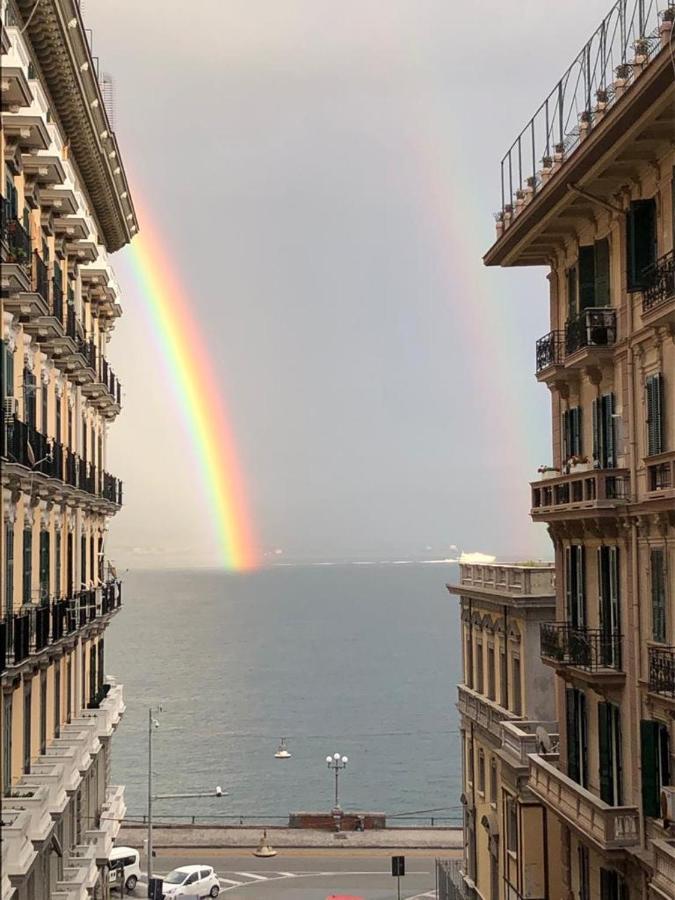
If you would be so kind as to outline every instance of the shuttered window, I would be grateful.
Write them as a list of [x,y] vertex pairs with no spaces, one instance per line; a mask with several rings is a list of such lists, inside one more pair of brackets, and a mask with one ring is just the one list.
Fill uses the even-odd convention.
[[54,719],[53,728],[55,737],[60,737],[61,713],[61,664],[59,660],[55,666],[54,679],[54,702],[53,707]]
[[37,428],[36,417],[36,381],[35,377],[28,369],[24,369],[23,381],[24,385],[24,415],[26,424],[33,428]]
[[14,354],[10,351],[7,341],[2,341],[1,346],[0,375],[1,385],[0,396],[5,397],[10,397],[14,395]]
[[646,395],[648,457],[665,452],[665,426],[664,379],[662,373],[658,373],[647,379],[645,383]]
[[580,246],[578,263],[579,269],[579,302],[580,310],[595,306],[595,249],[593,245],[588,246]]
[[9,616],[12,612],[14,604],[14,525],[8,521],[5,525],[5,548],[4,567],[5,595],[4,599],[6,616]]
[[87,544],[86,537],[83,533],[81,537],[81,545],[80,549],[81,561],[81,581],[80,590],[84,590],[87,586]]
[[567,775],[583,787],[587,785],[588,766],[587,745],[587,719],[586,698],[583,692],[575,688],[568,688],[566,692],[567,757]]
[[610,292],[610,261],[609,242],[607,238],[597,241],[594,245],[594,305],[597,307],[607,307],[611,305]]
[[32,731],[32,708],[31,687],[28,683],[24,688],[23,734],[23,770],[26,775],[30,772]]
[[579,877],[579,900],[591,900],[590,885],[590,877],[589,854],[588,847],[579,842],[578,847]]
[[578,311],[577,268],[574,266],[567,270],[566,274],[567,288],[568,318],[573,320],[578,316]]
[[23,603],[27,604],[31,602],[32,586],[32,529],[26,528],[23,532]]
[[602,661],[605,666],[618,667],[620,663],[620,636],[621,628],[620,605],[620,551],[618,546],[605,545],[597,549],[597,557],[599,600],[599,617],[602,634],[601,651]]
[[12,714],[13,700],[12,693],[7,692],[2,695],[3,711],[2,742],[2,790],[3,796],[9,795],[11,788],[12,756]]
[[564,411],[563,414],[563,455],[565,462],[573,456],[581,456],[583,448],[582,431],[583,412],[581,407],[577,406]]
[[572,545],[565,548],[565,584],[567,611],[567,622],[574,627],[582,627],[586,624],[585,575],[585,549],[583,545]]
[[39,576],[40,598],[44,600],[48,598],[49,594],[50,564],[50,536],[49,532],[45,530],[40,532],[39,559]]
[[616,464],[616,430],[614,414],[615,410],[615,400],[613,392],[593,400],[592,407],[593,441],[593,461],[600,468],[614,468]]
[[601,868],[600,873],[601,890],[600,895],[600,900],[630,900],[628,886],[624,879],[616,870]]
[[600,793],[601,799],[611,805],[621,805],[622,801],[621,742],[621,718],[620,709],[616,704],[603,702],[598,704]]
[[62,540],[60,531],[55,531],[55,546],[54,550],[55,560],[55,586],[54,593],[57,598],[60,598],[62,594],[61,585],[62,561]]
[[641,750],[642,798],[644,816],[655,818],[660,817],[660,794],[662,787],[670,783],[670,746],[668,726],[660,722],[649,720],[642,720],[640,724]]
[[657,257],[656,203],[653,199],[632,201],[626,216],[627,276],[627,288],[629,292],[642,290],[645,285],[644,270],[654,263]]
[[662,643],[666,643],[666,562],[664,548],[651,549],[650,556],[650,573],[652,617],[652,639]]
[[48,400],[49,396],[48,385],[42,382],[41,391],[41,430],[46,436],[48,433]]

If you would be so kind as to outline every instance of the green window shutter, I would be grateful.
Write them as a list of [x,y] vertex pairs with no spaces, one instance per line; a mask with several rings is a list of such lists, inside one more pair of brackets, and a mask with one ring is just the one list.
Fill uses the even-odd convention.
[[655,436],[655,453],[663,453],[665,449],[664,388],[664,380],[662,372],[654,375],[654,412],[655,424],[654,428]]
[[23,603],[27,604],[31,602],[32,585],[32,529],[24,529],[23,536]]
[[583,446],[582,425],[583,421],[582,412],[582,408],[579,406],[575,408],[575,415],[574,419],[575,423],[574,434],[574,444],[573,453],[578,456],[582,455]]
[[573,618],[573,582],[572,557],[572,547],[565,547],[565,587],[567,622],[572,624]]
[[627,269],[627,288],[629,292],[642,290],[644,283],[643,273],[646,268],[654,263],[656,259],[656,206],[654,198],[647,200],[633,201],[627,214],[626,223]]
[[586,622],[585,579],[585,548],[582,544],[574,546],[575,556],[575,588],[576,600],[575,604],[576,610],[575,625],[580,626],[584,626]]
[[570,448],[570,410],[564,410],[562,416],[563,449],[563,462],[567,461],[571,455]]
[[599,403],[597,398],[592,400],[592,454],[594,463],[599,464],[601,458],[600,435],[600,426]]
[[5,575],[5,604],[6,614],[9,615],[13,612],[14,582],[14,527],[11,522],[7,522],[5,526],[5,559],[4,563]]
[[609,241],[605,238],[595,243],[594,248],[594,271],[595,285],[594,283],[595,306],[602,307],[607,307],[611,306],[610,292],[610,264]]
[[577,283],[577,271],[576,267],[572,267],[567,270],[567,290],[568,312],[568,319],[575,319],[578,314]]
[[588,784],[588,738],[587,715],[587,706],[585,694],[577,690],[578,716],[580,725],[581,737],[580,757],[581,775],[580,783],[586,788]]
[[668,725],[659,724],[659,755],[660,759],[661,785],[671,785],[670,772],[670,737]]
[[610,704],[602,702],[598,704],[599,769],[600,779],[600,797],[605,803],[613,804],[614,798],[612,779],[613,755],[613,748],[610,736]]
[[613,469],[616,465],[616,455],[615,424],[614,413],[615,409],[614,394],[612,393],[602,396],[603,408],[602,427],[604,434],[604,444],[605,452],[602,466]]
[[578,784],[580,779],[579,750],[577,723],[576,691],[572,688],[566,689],[566,715],[567,737],[567,775]]
[[666,642],[666,608],[665,585],[665,558],[663,549],[653,549],[650,554],[650,568],[652,615],[652,636],[655,641]]
[[579,304],[581,310],[595,306],[595,249],[592,244],[591,246],[579,246]]
[[655,454],[655,447],[657,443],[655,425],[656,427],[655,404],[655,380],[653,376],[646,379],[645,385],[646,401],[647,425],[647,455],[651,456]]
[[659,780],[658,776],[659,764],[659,723],[648,720],[642,720],[640,724],[641,750],[642,801],[644,816],[657,818],[660,814]]
[[40,555],[39,559],[40,573],[39,579],[40,587],[40,595],[41,599],[46,599],[49,594],[50,556],[50,535],[48,531],[40,531]]

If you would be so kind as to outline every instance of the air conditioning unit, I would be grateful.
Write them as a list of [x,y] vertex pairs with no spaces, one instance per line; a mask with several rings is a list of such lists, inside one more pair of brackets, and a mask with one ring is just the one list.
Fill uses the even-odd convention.
[[17,410],[18,406],[17,402],[17,398],[8,396],[3,399],[3,409],[4,417],[7,418],[13,417],[17,415]]
[[663,786],[661,790],[660,799],[661,817],[664,821],[664,825],[668,825],[675,822],[675,786]]

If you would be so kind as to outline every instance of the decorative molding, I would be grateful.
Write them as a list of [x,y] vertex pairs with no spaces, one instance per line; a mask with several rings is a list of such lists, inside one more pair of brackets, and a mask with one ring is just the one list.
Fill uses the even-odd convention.
[[31,373],[34,371],[35,365],[36,349],[30,347],[32,336],[24,333],[23,337],[24,349],[24,365]]
[[16,321],[12,313],[4,311],[2,315],[2,338],[7,344],[9,351],[13,354],[16,350],[19,331],[18,320]]

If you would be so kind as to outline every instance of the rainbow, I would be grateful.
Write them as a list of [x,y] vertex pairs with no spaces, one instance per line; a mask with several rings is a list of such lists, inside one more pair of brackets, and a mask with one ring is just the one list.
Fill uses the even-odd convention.
[[129,257],[154,333],[172,382],[202,474],[203,486],[212,510],[224,566],[229,569],[240,571],[253,568],[259,563],[244,487],[244,481],[238,462],[232,431],[218,387],[218,381],[206,349],[206,342],[190,309],[186,293],[164,250],[157,228],[153,226],[149,217],[142,215],[140,234],[132,241]]

